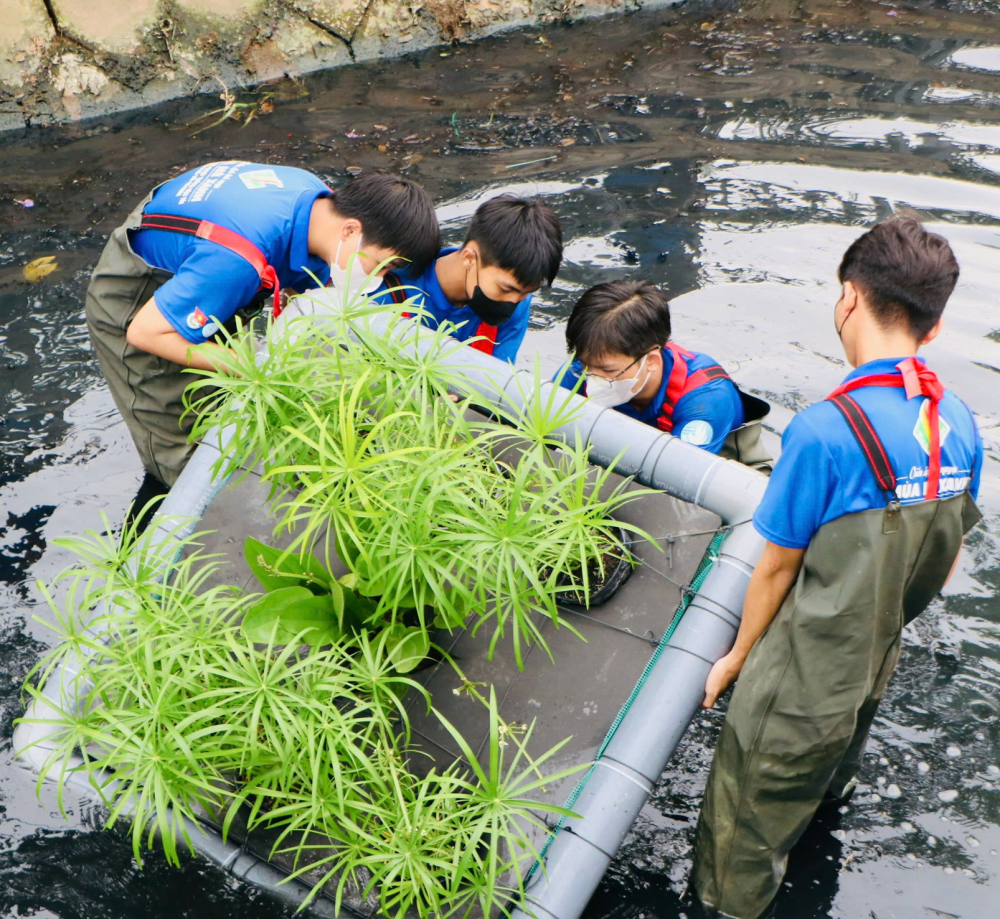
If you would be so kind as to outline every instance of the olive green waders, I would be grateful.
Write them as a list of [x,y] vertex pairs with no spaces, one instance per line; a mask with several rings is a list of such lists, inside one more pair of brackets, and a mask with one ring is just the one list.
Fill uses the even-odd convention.
[[721,458],[735,460],[769,475],[773,467],[773,460],[761,440],[762,428],[762,421],[770,413],[770,404],[737,388],[744,412],[744,424],[730,432],[718,454]]
[[965,533],[980,517],[972,499],[967,495],[845,515],[820,527],[806,551],[798,579],[766,632],[753,647],[737,682],[715,752],[696,834],[692,887],[711,914],[740,919],[756,919],[765,911],[781,884],[789,850],[803,833],[827,790],[837,795],[849,787],[858,771],[872,720],[898,659],[902,626],[922,612],[944,584]]
[[86,316],[91,342],[116,405],[124,418],[145,469],[168,486],[173,485],[195,448],[187,439],[194,419],[180,420],[183,410],[182,398],[185,388],[196,379],[180,365],[134,347],[126,341],[127,330],[136,313],[173,274],[151,266],[132,251],[127,233],[138,228],[144,207],[152,199],[152,191],[133,211],[123,225],[114,230],[92,275],[86,297]]

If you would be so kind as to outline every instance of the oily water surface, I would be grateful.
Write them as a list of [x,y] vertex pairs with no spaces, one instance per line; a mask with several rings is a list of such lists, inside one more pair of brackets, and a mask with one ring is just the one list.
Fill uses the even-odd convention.
[[[951,239],[963,271],[940,338],[925,351],[930,364],[980,417],[987,453],[979,502],[985,514],[946,593],[904,634],[902,659],[877,719],[857,794],[847,812],[813,826],[795,853],[775,914],[780,919],[995,919],[1000,913],[1000,497],[1000,309],[1000,5],[994,0],[750,0],[740,4],[701,3],[568,26],[547,26],[282,83],[248,126],[231,120],[191,136],[219,101],[209,95],[104,120],[0,136],[0,760],[0,915],[92,919],[167,917],[263,919],[287,914],[275,901],[192,857],[173,870],[155,853],[138,872],[126,832],[100,830],[101,815],[85,802],[69,800],[69,823],[60,816],[50,787],[36,800],[33,777],[11,761],[12,721],[21,714],[20,682],[54,635],[31,617],[49,615],[33,581],[49,579],[72,560],[51,540],[120,520],[140,480],[140,465],[89,348],[82,307],[86,283],[108,234],[154,184],[209,160],[238,159],[303,166],[338,184],[360,170],[399,170],[423,183],[436,198],[448,242],[460,241],[465,221],[481,200],[503,191],[541,196],[559,212],[567,235],[565,262],[554,288],[538,294],[520,364],[555,369],[564,358],[563,322],[580,291],[601,280],[643,276],[663,285],[671,297],[675,338],[720,360],[742,387],[771,401],[771,446],[795,412],[826,395],[847,373],[832,321],[838,259],[853,237],[902,206]],[[587,911],[588,919],[678,919],[689,866],[691,840],[721,712],[698,716]],[[54,255],[57,269],[36,282],[24,279],[24,265]]]

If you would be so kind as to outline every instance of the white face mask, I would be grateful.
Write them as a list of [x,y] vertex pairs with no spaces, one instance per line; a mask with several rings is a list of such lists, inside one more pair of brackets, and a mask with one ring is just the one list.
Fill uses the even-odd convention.
[[347,268],[339,267],[339,259],[343,238],[339,242],[335,256],[330,265],[330,285],[340,293],[343,299],[342,307],[346,308],[358,299],[374,292],[382,284],[382,278],[374,274],[369,274],[364,271],[362,261],[369,261],[360,252],[363,237],[359,234],[357,247],[354,253],[348,257]]
[[591,403],[604,407],[611,408],[628,402],[641,391],[648,379],[650,372],[642,373],[648,354],[642,358],[635,377],[624,379],[609,380],[593,375],[588,376],[586,382],[587,396]]

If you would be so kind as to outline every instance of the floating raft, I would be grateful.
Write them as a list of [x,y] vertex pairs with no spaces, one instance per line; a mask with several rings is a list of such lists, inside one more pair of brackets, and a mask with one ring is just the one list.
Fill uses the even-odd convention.
[[[639,565],[609,601],[590,610],[564,609],[563,614],[586,641],[546,620],[545,636],[554,660],[533,646],[520,672],[505,642],[489,662],[487,631],[442,633],[435,637],[471,680],[495,685],[504,722],[537,723],[528,749],[535,755],[572,736],[546,771],[582,766],[578,777],[548,784],[539,800],[566,806],[578,815],[535,833],[545,867],[528,862],[526,900],[514,913],[546,919],[575,919],[580,915],[700,705],[709,667],[732,646],[749,577],[764,545],[748,522],[767,484],[763,475],[734,462],[726,461],[614,411],[598,408],[576,396],[580,411],[558,434],[591,443],[591,461],[662,492],[625,505],[617,516],[656,537],[660,550],[643,541],[631,545]],[[222,582],[250,588],[252,577],[241,551],[246,536],[271,541],[275,521],[268,504],[268,487],[254,470],[230,488],[211,471],[229,437],[223,430],[205,439],[160,509],[160,519],[189,518],[189,529],[215,531],[203,539],[204,548],[226,556],[218,576]],[[271,890],[283,900],[300,904],[310,890],[309,879],[286,881],[292,866],[281,854],[270,856],[272,839],[234,824],[226,841],[207,823],[187,828],[196,849],[235,877]],[[476,405],[513,409],[536,384],[532,376],[466,347],[449,356]],[[414,674],[430,692],[434,705],[478,751],[486,741],[488,726],[483,707],[456,689],[454,670],[434,665]],[[461,756],[449,734],[414,699],[409,715],[416,747],[427,754],[426,764],[442,769]],[[26,765],[39,770],[53,746],[45,738],[46,725],[22,723],[14,733],[14,749]],[[66,659],[51,676],[43,692],[58,708],[77,709],[80,690],[74,661]],[[365,919],[378,915],[377,896],[354,891],[344,899],[343,910]],[[96,793],[84,773],[61,771],[52,777],[81,794]],[[395,329],[401,349],[425,349],[412,322]],[[319,896],[309,907],[314,914],[334,916],[333,900]],[[154,523],[154,539],[165,543],[187,535]],[[25,718],[45,717],[34,701]],[[378,329],[383,320],[376,316],[368,320]]]

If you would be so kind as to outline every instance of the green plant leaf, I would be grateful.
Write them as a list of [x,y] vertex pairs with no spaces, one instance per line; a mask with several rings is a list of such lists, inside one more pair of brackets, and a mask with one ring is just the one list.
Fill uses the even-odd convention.
[[291,585],[313,587],[327,593],[333,581],[328,570],[318,559],[311,555],[300,556],[294,553],[268,546],[252,537],[245,539],[245,555],[247,563],[260,584],[268,591],[274,591]]
[[365,627],[370,621],[377,611],[377,602],[365,597],[350,589],[343,588],[344,614],[345,631],[350,630],[356,631]]
[[425,629],[418,627],[407,627],[399,625],[389,627],[386,643],[389,658],[398,672],[405,673],[411,672],[428,656],[430,649],[430,643],[428,635]]
[[281,588],[270,592],[255,603],[247,612],[242,625],[242,631],[247,638],[256,643],[282,645],[298,639],[315,647],[332,643],[342,637],[343,633],[336,616],[332,597],[317,597],[304,587],[297,586]]

